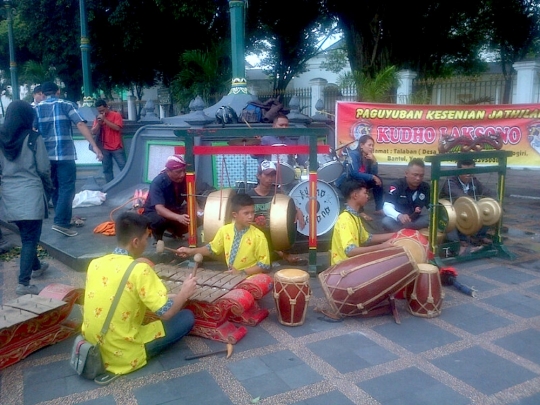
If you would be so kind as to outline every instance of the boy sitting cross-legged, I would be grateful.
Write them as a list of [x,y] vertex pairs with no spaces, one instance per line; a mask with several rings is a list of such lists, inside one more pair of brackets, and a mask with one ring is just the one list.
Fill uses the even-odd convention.
[[233,222],[221,227],[211,242],[204,246],[195,248],[183,247],[177,249],[178,255],[184,258],[199,253],[205,256],[217,255],[224,253],[228,269],[226,273],[251,275],[271,271],[269,247],[264,233],[253,225],[255,214],[254,200],[246,194],[236,194],[231,199],[231,203]]

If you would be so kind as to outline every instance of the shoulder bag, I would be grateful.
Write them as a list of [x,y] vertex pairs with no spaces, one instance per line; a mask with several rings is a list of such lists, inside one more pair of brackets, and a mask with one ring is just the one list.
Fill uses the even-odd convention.
[[[80,375],[88,379],[93,379],[99,375],[105,373],[105,369],[100,351],[100,343],[99,341],[94,345],[90,343],[80,334],[75,339],[71,352],[70,366]],[[134,267],[138,263],[135,259],[129,266],[122,279],[100,334],[102,340],[108,330],[110,322],[130,274]]]

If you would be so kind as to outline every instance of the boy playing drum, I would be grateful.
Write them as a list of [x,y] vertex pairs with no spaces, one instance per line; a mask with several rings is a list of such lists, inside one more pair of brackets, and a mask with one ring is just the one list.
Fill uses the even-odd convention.
[[344,210],[340,215],[334,227],[331,244],[331,251],[330,264],[335,265],[350,257],[351,257],[392,246],[388,241],[393,235],[393,233],[378,234],[371,234],[364,229],[360,215],[361,210],[367,203],[369,198],[366,183],[362,180],[356,180],[350,179],[343,182],[340,188],[346,201],[346,205]]

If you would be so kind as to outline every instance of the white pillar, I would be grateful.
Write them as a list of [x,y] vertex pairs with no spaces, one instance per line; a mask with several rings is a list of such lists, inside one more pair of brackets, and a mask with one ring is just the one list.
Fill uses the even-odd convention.
[[127,97],[128,111],[128,120],[132,121],[136,121],[136,112],[135,99],[137,99],[133,96],[131,95]]
[[538,83],[538,73],[540,70],[540,63],[535,61],[524,61],[522,62],[517,62],[513,64],[513,68],[517,71],[517,82],[515,96],[512,101],[512,104],[522,104],[539,102],[535,99]]
[[309,84],[311,88],[311,110],[309,115],[311,116],[317,113],[315,106],[319,99],[324,100],[324,89],[328,83],[327,79],[317,78],[309,81]]
[[397,73],[399,84],[397,91],[396,104],[408,104],[411,96],[412,95],[413,81],[417,76],[415,72],[408,70],[402,70]]

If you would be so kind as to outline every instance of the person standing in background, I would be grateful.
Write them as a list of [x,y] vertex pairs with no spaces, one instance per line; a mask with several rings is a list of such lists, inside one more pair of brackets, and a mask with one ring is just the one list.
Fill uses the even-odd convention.
[[90,129],[86,126],[86,122],[76,109],[74,103],[58,98],[59,88],[54,82],[44,82],[41,87],[46,98],[35,107],[37,118],[37,125],[34,125],[43,137],[48,153],[51,166],[51,176],[54,188],[52,199],[55,211],[54,223],[52,229],[67,236],[73,237],[79,234],[71,228],[72,212],[72,205],[75,194],[76,170],[75,162],[77,158],[73,135],[72,124],[76,125],[79,131],[90,144],[99,162],[103,159],[102,153],[92,136]]
[[123,120],[121,114],[110,109],[105,100],[96,100],[95,106],[98,112],[93,124],[91,131],[95,139],[103,154],[103,158],[102,163],[104,176],[107,183],[113,180],[113,160],[116,162],[121,172],[126,164],[126,160],[121,131],[123,127]]
[[14,100],[7,108],[4,124],[0,131],[0,161],[3,171],[2,175],[3,185],[1,207],[7,221],[15,223],[19,230],[22,245],[18,283],[16,290],[16,295],[39,294],[38,286],[30,284],[31,279],[40,277],[48,267],[48,263],[40,263],[37,254],[37,249],[41,235],[43,219],[47,217],[48,211],[46,193],[52,189],[52,182],[50,178],[50,164],[46,148],[43,140],[39,133],[33,129],[33,125],[35,117],[34,109],[27,102],[20,100]]
[[38,104],[45,99],[45,95],[43,94],[42,89],[40,85],[36,85],[33,90],[33,102],[31,103],[32,107],[34,107]]

